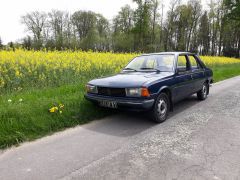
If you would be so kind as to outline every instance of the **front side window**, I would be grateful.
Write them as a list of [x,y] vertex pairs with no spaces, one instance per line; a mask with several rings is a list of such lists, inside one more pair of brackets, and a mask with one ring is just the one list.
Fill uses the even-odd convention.
[[184,72],[189,70],[190,68],[190,66],[186,55],[182,55],[178,56],[178,59],[177,68],[179,72]]
[[173,71],[174,63],[174,55],[147,55],[145,56],[140,56],[133,59],[124,69],[125,70],[145,71],[153,71],[158,70],[164,72],[171,72]]

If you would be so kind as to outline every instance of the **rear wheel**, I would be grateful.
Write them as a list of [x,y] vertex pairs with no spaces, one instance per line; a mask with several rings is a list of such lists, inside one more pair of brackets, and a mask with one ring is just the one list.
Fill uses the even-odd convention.
[[197,91],[197,96],[199,100],[205,100],[206,99],[208,94],[209,88],[208,84],[205,82],[202,87],[202,88],[198,93]]
[[160,94],[156,100],[156,101],[152,110],[152,112],[153,120],[159,123],[160,123],[164,122],[167,118],[169,111],[170,107],[169,98],[167,94],[165,93],[160,93]]

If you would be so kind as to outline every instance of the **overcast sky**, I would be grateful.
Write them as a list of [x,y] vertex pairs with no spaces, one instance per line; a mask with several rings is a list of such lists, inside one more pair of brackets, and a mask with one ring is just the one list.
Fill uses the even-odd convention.
[[[132,0],[0,0],[0,36],[4,43],[6,43],[11,41],[15,41],[22,38],[26,35],[25,27],[21,23],[19,18],[29,12],[37,10],[40,11],[51,11],[52,9],[65,10],[69,12],[73,12],[77,10],[91,10],[103,14],[106,18],[110,20],[117,14],[121,7],[126,4],[130,4],[133,8],[136,5],[132,3]],[[169,0],[163,0],[166,9],[169,5]]]

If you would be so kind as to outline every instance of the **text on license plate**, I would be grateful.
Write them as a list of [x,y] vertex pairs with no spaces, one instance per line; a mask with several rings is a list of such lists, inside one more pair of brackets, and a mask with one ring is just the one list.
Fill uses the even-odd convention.
[[99,105],[103,107],[112,108],[116,109],[117,107],[117,103],[114,101],[101,101],[100,100]]

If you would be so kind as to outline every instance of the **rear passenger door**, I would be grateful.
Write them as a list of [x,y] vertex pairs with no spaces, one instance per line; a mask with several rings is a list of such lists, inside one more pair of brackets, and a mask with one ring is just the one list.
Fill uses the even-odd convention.
[[202,87],[203,84],[205,80],[204,71],[204,69],[198,61],[198,59],[193,55],[188,55],[188,57],[191,67],[191,75],[193,80],[192,87],[193,91],[195,92],[199,91]]
[[175,81],[174,92],[174,100],[177,101],[182,99],[186,97],[191,94],[192,87],[191,83],[192,83],[191,73],[191,69],[189,61],[187,55],[180,55],[178,56],[177,67],[177,71],[175,77]]

